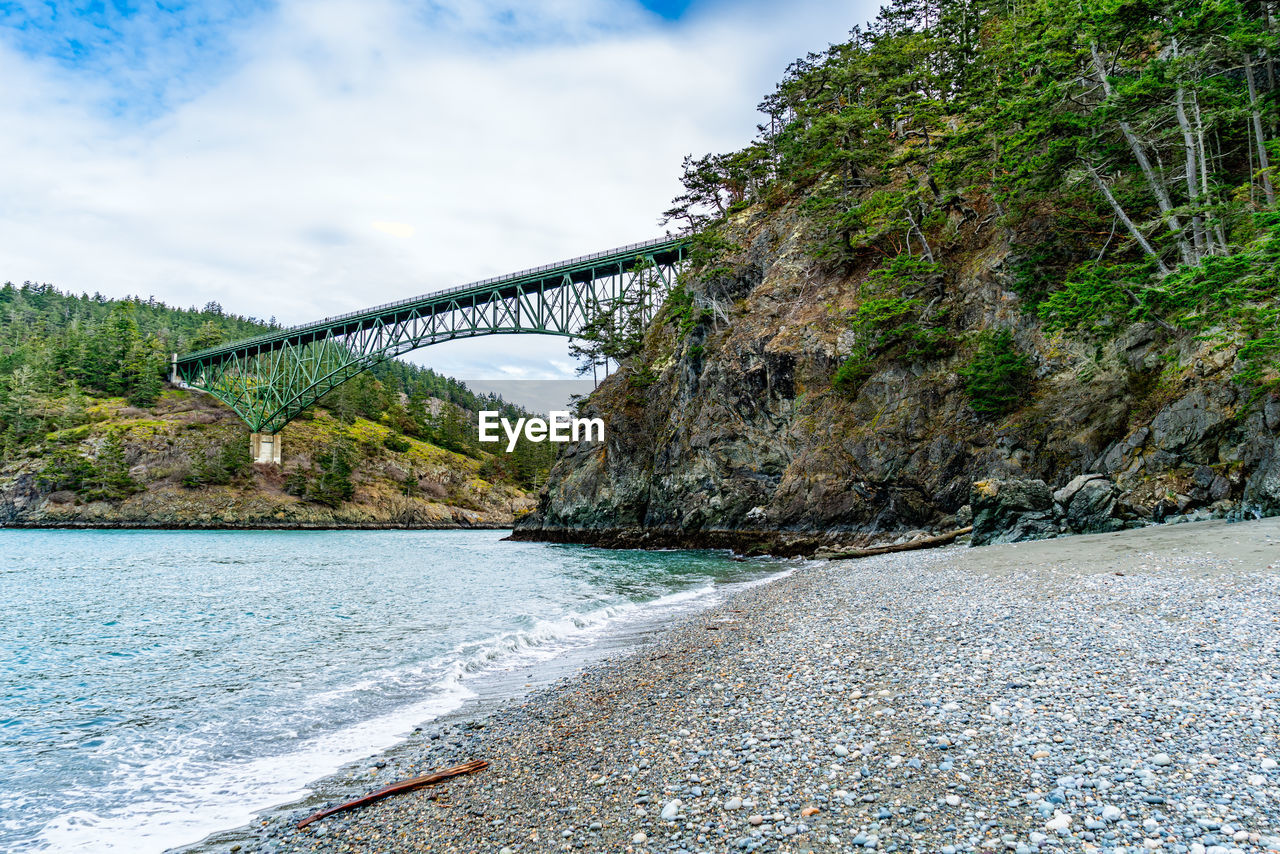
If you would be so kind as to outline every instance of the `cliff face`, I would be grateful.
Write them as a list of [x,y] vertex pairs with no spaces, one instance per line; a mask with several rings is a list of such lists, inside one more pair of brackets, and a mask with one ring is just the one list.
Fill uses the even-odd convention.
[[[208,396],[173,389],[165,392],[155,407],[143,410],[127,406],[122,399],[98,400],[89,407],[86,425],[50,434],[41,447],[0,465],[0,525],[17,527],[342,528],[510,526],[534,501],[519,488],[482,479],[480,461],[393,433],[386,427],[360,418],[344,423],[321,410],[307,414],[283,430],[284,466],[254,465],[225,453],[228,448],[248,452],[248,429],[226,408]],[[78,490],[49,482],[58,460],[95,461],[97,469]],[[342,483],[351,494],[332,488],[316,501],[314,483],[323,480],[334,448],[341,448],[344,464]],[[119,472],[109,472],[109,444],[115,441]]]
[[[554,469],[536,512],[519,524],[518,536],[608,543],[714,545],[750,542],[758,531],[765,541],[864,541],[886,533],[946,528],[966,516],[974,481],[1038,479],[1059,488],[1083,473],[1102,473],[1115,484],[1114,524],[1124,526],[1198,511],[1215,515],[1280,513],[1280,399],[1246,391],[1233,381],[1239,338],[1209,341],[1151,324],[1122,325],[1109,340],[1080,340],[1048,331],[1011,288],[1023,247],[1046,236],[1010,234],[955,212],[947,225],[958,249],[949,255],[948,273],[905,284],[894,296],[920,305],[919,320],[947,329],[948,345],[923,356],[899,351],[870,361],[864,381],[837,388],[832,379],[859,342],[848,318],[865,303],[875,260],[851,271],[827,271],[808,257],[800,217],[755,209],[731,217],[726,234],[737,246],[726,271],[689,280],[685,313],[669,302],[648,335],[643,353],[604,383],[586,406],[609,425],[604,445],[569,447]],[[978,414],[962,374],[987,330],[1006,329],[1029,369],[1024,393],[1012,410],[994,418]]]

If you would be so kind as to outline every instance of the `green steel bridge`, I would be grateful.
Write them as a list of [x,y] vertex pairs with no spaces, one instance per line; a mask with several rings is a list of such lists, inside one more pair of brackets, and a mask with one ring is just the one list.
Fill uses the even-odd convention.
[[250,426],[255,460],[280,462],[280,445],[273,435],[324,394],[368,368],[415,349],[450,340],[496,334],[542,334],[575,337],[602,311],[613,309],[647,324],[672,286],[687,251],[687,238],[667,237],[612,249],[370,308],[191,353],[173,355],[172,381],[211,394],[227,404]]

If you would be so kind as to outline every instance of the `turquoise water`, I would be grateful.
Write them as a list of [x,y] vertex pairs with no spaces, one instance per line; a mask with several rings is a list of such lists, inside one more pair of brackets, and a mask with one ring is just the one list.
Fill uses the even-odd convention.
[[0,851],[159,851],[250,820],[253,811],[298,797],[310,780],[392,745],[413,726],[459,706],[469,694],[468,681],[487,671],[527,665],[586,645],[634,620],[701,606],[731,585],[780,571],[776,562],[735,562],[717,553],[608,551],[556,545],[500,542],[505,531],[256,532],[0,531]]

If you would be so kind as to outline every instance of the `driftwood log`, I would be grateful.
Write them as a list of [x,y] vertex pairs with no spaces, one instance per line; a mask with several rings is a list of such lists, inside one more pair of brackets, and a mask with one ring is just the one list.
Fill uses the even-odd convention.
[[370,803],[395,794],[438,783],[457,776],[481,770],[489,766],[488,760],[474,760],[469,762],[423,776],[393,783],[359,798],[321,811],[299,822],[296,828],[301,829],[311,823],[339,812]]
[[825,559],[843,559],[867,557],[882,554],[914,550],[935,547],[951,543],[957,538],[972,531],[972,525],[939,535],[897,544],[840,551],[822,551],[816,556]]

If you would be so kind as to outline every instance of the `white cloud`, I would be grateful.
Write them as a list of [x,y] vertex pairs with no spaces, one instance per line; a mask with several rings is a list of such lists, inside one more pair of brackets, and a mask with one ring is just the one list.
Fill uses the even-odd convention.
[[[490,0],[433,4],[429,14],[394,0],[288,0],[233,39],[231,70],[173,109],[143,124],[131,124],[100,109],[109,87],[0,47],[0,180],[0,279],[48,281],[73,291],[152,295],[178,306],[217,300],[233,312],[300,322],[657,235],[657,217],[678,190],[678,165],[684,153],[734,149],[750,139],[757,119],[753,108],[792,57],[822,47],[874,12],[872,3],[712,4],[677,25],[663,24],[625,0],[557,0],[509,5]],[[457,376],[503,375],[503,365],[524,364],[529,376],[563,376],[563,339],[496,337],[433,347],[415,354],[416,360]]]
[[408,239],[413,237],[416,231],[415,227],[409,224],[405,223],[390,221],[374,221],[371,225],[374,229],[394,237],[402,239]]

